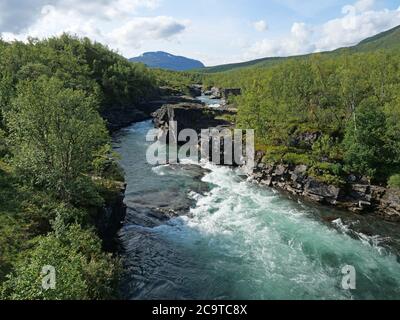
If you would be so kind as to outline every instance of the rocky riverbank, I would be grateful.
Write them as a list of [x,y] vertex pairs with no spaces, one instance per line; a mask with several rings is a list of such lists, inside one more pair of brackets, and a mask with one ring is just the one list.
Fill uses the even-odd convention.
[[[381,186],[373,185],[361,178],[349,176],[346,183],[340,186],[328,184],[313,177],[308,174],[310,168],[305,165],[267,164],[262,162],[263,156],[260,152],[257,156],[257,165],[251,178],[263,185],[281,190],[297,197],[301,197],[316,203],[332,206],[359,214],[375,214],[386,220],[400,222],[400,191],[391,189]],[[169,121],[178,121],[178,130],[192,128],[198,132],[202,129],[213,127],[219,128],[232,127],[233,123],[224,119],[235,114],[236,110],[225,108],[209,108],[197,102],[191,103],[166,104],[152,114],[154,123],[156,127],[167,130]],[[318,136],[302,137],[305,141],[318,139]]]
[[309,168],[304,165],[266,164],[259,161],[252,175],[255,180],[262,185],[275,188],[289,193],[298,197],[302,197],[316,203],[333,206],[360,214],[374,213],[388,221],[400,222],[400,191],[390,189],[380,186],[372,185],[354,177],[349,178],[349,182],[340,187],[322,182],[315,178],[307,174]]
[[108,128],[111,133],[114,133],[121,129],[127,127],[133,123],[144,121],[152,118],[151,114],[165,105],[173,105],[185,103],[194,103],[199,104],[201,102],[192,97],[183,95],[183,93],[173,91],[170,89],[165,88],[159,91],[163,93],[147,101],[142,102],[136,106],[128,106],[124,108],[120,108],[116,109],[110,108],[102,112],[102,116],[105,120]]

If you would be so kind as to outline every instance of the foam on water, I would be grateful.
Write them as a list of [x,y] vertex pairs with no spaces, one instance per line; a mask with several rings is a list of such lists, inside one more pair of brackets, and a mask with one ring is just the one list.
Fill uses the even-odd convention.
[[[188,216],[173,220],[167,225],[158,227],[154,231],[174,242],[179,242],[194,252],[207,250],[212,252],[213,257],[217,256],[219,272],[233,269],[239,273],[233,274],[241,291],[246,292],[253,298],[326,299],[339,298],[339,299],[379,297],[385,292],[386,297],[399,297],[399,284],[400,266],[393,255],[375,250],[377,244],[368,240],[360,241],[311,219],[307,210],[266,189],[262,189],[239,178],[236,172],[227,168],[216,167],[208,164],[207,168],[213,170],[202,179],[215,187],[204,196],[197,195],[197,203]],[[360,293],[351,293],[341,288],[341,268],[346,265],[353,265],[359,273],[359,281]]]
[[[117,147],[122,156],[122,161],[128,182],[127,201],[138,201],[140,194],[150,195],[149,201],[165,202],[158,199],[151,199],[151,194],[164,195],[158,191],[177,190],[163,196],[173,195],[189,198],[194,204],[183,216],[157,224],[153,227],[136,225],[129,223],[138,219],[129,219],[121,233],[122,242],[126,251],[125,258],[127,297],[152,299],[400,299],[400,266],[396,254],[384,247],[382,242],[387,238],[354,230],[356,219],[351,223],[342,218],[325,223],[318,214],[326,210],[290,200],[271,189],[259,186],[243,178],[241,172],[208,164],[201,164],[205,173],[201,183],[209,186],[206,192],[196,181],[199,171],[191,168],[192,161],[183,162],[181,166],[162,166],[153,168],[145,162],[146,145],[142,139],[152,124],[147,123],[135,126],[122,137]],[[342,288],[342,268],[346,265],[354,266],[357,272],[357,290],[347,291]],[[164,200],[172,204],[182,201],[172,197]],[[151,203],[140,203],[148,208]]]

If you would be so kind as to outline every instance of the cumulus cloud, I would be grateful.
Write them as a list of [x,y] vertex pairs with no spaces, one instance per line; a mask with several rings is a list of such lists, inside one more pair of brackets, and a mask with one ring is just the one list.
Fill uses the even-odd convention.
[[303,54],[315,50],[315,45],[311,41],[313,30],[308,26],[304,23],[297,22],[292,25],[291,32],[289,36],[282,39],[275,39],[271,40],[265,39],[255,43],[245,54],[245,58],[255,58],[269,56],[285,56]]
[[[28,36],[42,38],[61,34],[65,32],[88,37],[95,40],[109,44],[113,49],[121,49],[126,52],[130,52],[133,47],[137,49],[147,40],[170,39],[174,36],[184,31],[189,23],[188,21],[179,21],[169,16],[141,17],[137,15],[140,9],[155,9],[159,4],[160,0],[43,0],[20,0],[24,5],[17,5],[17,1],[2,0],[0,10],[0,35],[7,40],[25,40]],[[24,21],[23,23],[15,24],[16,21]]]
[[37,20],[43,18],[45,8],[50,6],[56,8],[59,12],[63,12],[70,16],[72,12],[76,16],[88,16],[100,19],[104,19],[119,18],[130,14],[134,14],[139,8],[148,8],[152,9],[158,6],[160,0],[87,0],[83,1],[79,0],[2,0],[0,3],[0,32],[6,32],[19,34],[37,22]]
[[88,19],[72,10],[61,10],[51,5],[47,5],[43,7],[42,6],[39,18],[29,26],[19,33],[5,32],[1,35],[7,40],[12,40],[16,39],[21,41],[25,40],[27,36],[39,38],[44,38],[49,36],[58,35],[64,32],[90,37],[96,39],[100,39],[102,35],[100,30],[96,27],[97,23],[96,19]]
[[360,0],[358,1],[352,5],[347,5],[343,7],[342,12],[344,14],[355,14],[364,12],[373,8],[375,3],[375,0]]
[[0,2],[0,32],[18,32],[23,29],[27,27],[35,21],[40,15],[41,9],[48,1],[42,0],[25,0],[16,1],[8,0],[4,0]]
[[331,20],[321,25],[310,26],[303,23],[294,23],[288,36],[278,39],[266,39],[256,42],[244,55],[244,59],[272,56],[285,56],[302,54],[336,49],[340,47],[352,46],[369,37],[392,28],[400,24],[400,8],[394,10],[384,9],[378,11],[374,9],[374,0],[359,0],[353,4],[344,6],[341,11],[343,15],[339,18]]
[[256,31],[263,32],[267,31],[268,29],[268,25],[266,21],[264,20],[259,20],[261,21],[254,22],[253,25]]
[[[353,9],[349,10],[343,10],[343,12],[348,12],[343,17],[329,21],[321,27],[319,38],[316,43],[317,48],[319,51],[326,50],[331,50],[336,48],[354,45],[364,39],[394,27],[400,24],[400,10],[388,10],[388,9],[377,11],[369,10],[374,1],[362,0],[356,3]],[[367,6],[368,2],[370,2],[370,6]]]
[[134,18],[122,26],[115,29],[107,35],[111,42],[112,42],[119,46],[130,46],[135,48],[139,48],[144,40],[152,40],[169,39],[185,30],[187,25],[190,22],[186,21],[180,22],[171,17],[163,16],[157,16],[155,17],[140,17]]

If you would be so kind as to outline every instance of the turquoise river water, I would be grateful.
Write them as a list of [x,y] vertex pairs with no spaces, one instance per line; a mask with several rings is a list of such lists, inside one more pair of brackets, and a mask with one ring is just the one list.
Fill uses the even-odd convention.
[[[145,154],[149,144],[145,140],[146,133],[152,128],[151,122],[141,122],[121,131],[115,139],[115,150],[120,153],[128,185],[125,201],[129,209],[125,223],[120,233],[124,254],[125,275],[121,286],[126,299],[366,299],[400,299],[399,226],[368,216],[364,217],[299,202],[288,198],[269,188],[261,187],[250,181],[237,170],[208,164],[194,165],[189,163],[177,165],[153,167],[147,164]],[[344,290],[342,286],[342,268],[346,265],[354,266],[356,273],[356,290]]]

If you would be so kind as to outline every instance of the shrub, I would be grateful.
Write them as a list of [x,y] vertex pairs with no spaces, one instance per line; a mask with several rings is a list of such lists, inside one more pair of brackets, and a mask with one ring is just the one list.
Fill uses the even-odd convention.
[[[8,276],[1,289],[0,297],[4,299],[21,300],[89,300],[108,299],[115,298],[114,294],[117,288],[120,269],[120,263],[108,254],[102,253],[100,240],[93,232],[81,229],[78,225],[73,225],[60,235],[52,233],[45,237],[39,237],[33,241],[34,247],[26,254],[20,257],[15,267],[15,271]],[[56,273],[56,279],[55,289],[45,290],[42,286],[43,275],[41,273],[44,266],[54,266]]]
[[396,175],[391,176],[388,182],[388,185],[392,188],[400,189],[400,174],[396,174]]
[[264,153],[265,151],[265,155],[262,161],[266,163],[273,162],[271,163],[281,162],[284,156],[289,150],[289,148],[284,146],[268,146],[263,148]]
[[113,151],[110,144],[106,144],[97,151],[94,155],[94,159],[92,163],[93,169],[95,174],[100,177],[111,179],[118,181],[124,181],[124,176],[123,172],[121,168],[115,159],[118,159],[119,155]]
[[344,142],[345,152],[344,157],[348,170],[368,176],[373,179],[377,179],[382,176],[382,169],[387,167],[392,156],[388,147],[385,143],[386,125],[386,120],[385,115],[380,108],[379,103],[376,98],[370,98],[362,101],[359,107],[354,114],[355,120],[348,123]]
[[298,165],[302,165],[302,164],[310,166],[312,163],[313,162],[310,156],[306,154],[288,153],[283,156],[283,161],[288,164]]
[[321,182],[331,185],[337,186],[339,187],[345,184],[345,181],[341,179],[341,177],[326,173],[319,174],[312,170],[310,170],[309,175],[314,178]]
[[62,204],[57,208],[55,210],[55,218],[51,221],[51,225],[54,231],[56,236],[60,236],[66,232],[70,226],[75,224],[83,225],[87,224],[88,220],[88,213],[84,210],[75,208],[67,204]]
[[340,186],[344,184],[345,183],[341,176],[343,172],[342,165],[340,164],[325,163],[321,162],[323,163],[315,163],[309,170],[308,174],[318,180],[327,184],[331,184],[336,186]]
[[96,110],[97,104],[93,97],[88,97],[85,91],[66,89],[63,82],[55,78],[40,77],[37,81],[24,81],[18,86],[17,96],[13,101],[11,110],[5,113],[6,122],[10,130],[10,140],[14,157],[14,162],[24,180],[29,181],[34,185],[41,186],[66,201],[70,200],[76,184],[80,184],[82,174],[88,173],[93,159],[93,153],[108,141],[108,137],[104,123]]
[[5,135],[4,131],[0,128],[0,157],[3,157],[5,154],[7,150],[6,147],[6,142]]
[[330,136],[325,134],[313,144],[312,148],[312,152],[315,157],[321,160],[324,159],[341,160],[343,156],[342,156],[340,148],[340,146],[337,142],[337,138],[336,140]]
[[313,165],[314,170],[318,170],[324,173],[327,173],[332,174],[338,176],[342,175],[343,171],[343,168],[341,164],[337,163],[322,162],[318,162]]

